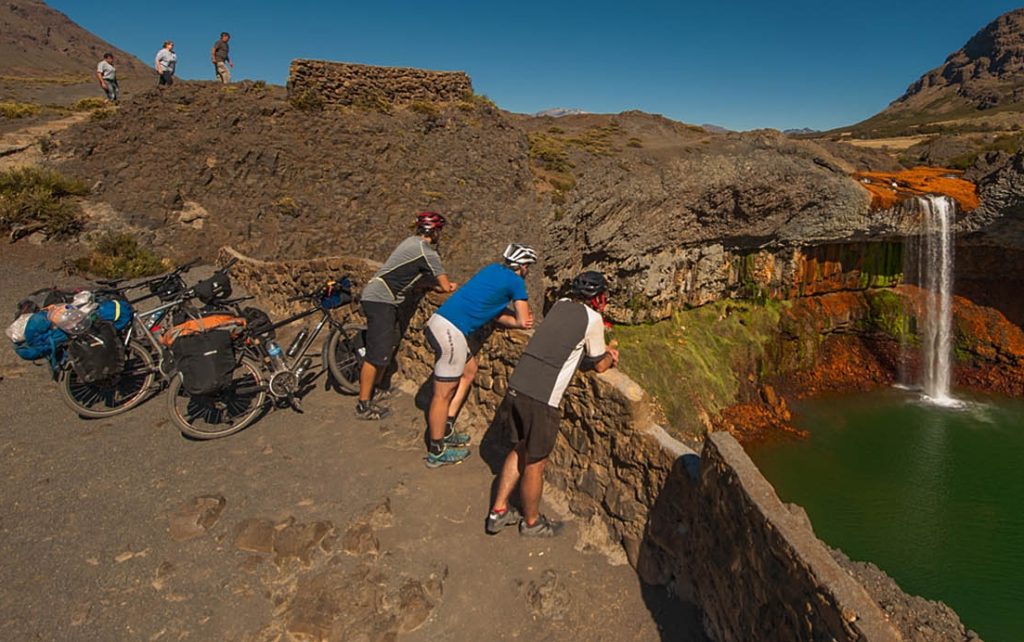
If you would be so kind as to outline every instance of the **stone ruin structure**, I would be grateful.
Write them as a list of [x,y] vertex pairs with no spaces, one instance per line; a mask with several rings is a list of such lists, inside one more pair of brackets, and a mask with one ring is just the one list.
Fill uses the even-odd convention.
[[331,105],[379,107],[410,104],[416,102],[449,102],[463,99],[473,93],[472,83],[468,75],[463,72],[435,71],[412,68],[388,67],[305,59],[296,59],[291,62],[288,84],[289,95],[293,100],[313,101],[323,105]]

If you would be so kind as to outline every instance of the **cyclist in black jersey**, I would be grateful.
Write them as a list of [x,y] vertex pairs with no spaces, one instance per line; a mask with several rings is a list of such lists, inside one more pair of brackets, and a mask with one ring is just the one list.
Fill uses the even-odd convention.
[[[576,277],[571,285],[571,298],[559,300],[550,310],[531,338],[509,379],[507,392],[498,411],[498,422],[504,424],[514,447],[506,458],[499,476],[496,497],[485,524],[486,533],[495,534],[508,526],[518,524],[521,536],[548,537],[556,535],[560,525],[550,520],[538,511],[542,494],[544,466],[555,444],[561,419],[560,404],[565,391],[576,369],[582,364],[600,372],[616,366],[619,358],[617,349],[605,345],[602,312],[607,304],[606,295],[607,284],[603,274],[588,270]],[[508,503],[509,496],[518,484],[520,492],[522,513]]]

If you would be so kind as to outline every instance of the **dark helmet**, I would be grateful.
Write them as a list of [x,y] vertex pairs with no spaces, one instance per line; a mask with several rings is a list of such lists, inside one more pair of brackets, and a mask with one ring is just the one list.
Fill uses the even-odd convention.
[[445,217],[438,213],[434,212],[419,212],[416,216],[416,232],[419,234],[429,234],[433,232],[442,230],[446,223]]
[[572,281],[571,288],[572,293],[577,296],[584,299],[591,299],[603,293],[607,290],[607,282],[604,276],[600,272],[594,271],[586,271],[581,273]]

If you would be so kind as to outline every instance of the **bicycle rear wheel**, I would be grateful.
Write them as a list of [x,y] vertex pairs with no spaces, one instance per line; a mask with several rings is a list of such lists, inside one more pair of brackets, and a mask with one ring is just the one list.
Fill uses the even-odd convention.
[[182,433],[195,439],[206,440],[225,437],[240,431],[255,421],[265,408],[266,395],[264,381],[259,363],[244,357],[232,374],[231,384],[221,392],[207,396],[192,396],[183,387],[183,380],[180,372],[171,381],[168,392],[169,411],[172,419]]
[[62,400],[81,417],[94,419],[109,417],[128,411],[146,400],[155,389],[154,384],[156,373],[151,353],[143,346],[130,340],[127,346],[125,364],[121,372],[107,379],[93,382],[83,382],[73,368],[65,367],[60,376],[59,386]]
[[324,358],[334,380],[345,394],[358,394],[360,373],[365,354],[365,337],[366,325],[362,323],[346,323],[340,330],[333,330],[326,341]]

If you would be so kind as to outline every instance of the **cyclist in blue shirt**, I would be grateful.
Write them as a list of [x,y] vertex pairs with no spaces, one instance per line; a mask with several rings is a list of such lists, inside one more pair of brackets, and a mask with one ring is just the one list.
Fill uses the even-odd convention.
[[530,265],[536,262],[537,254],[530,246],[512,243],[503,252],[503,262],[490,264],[482,269],[445,301],[427,322],[426,338],[435,354],[433,396],[428,413],[428,441],[427,465],[432,468],[460,462],[469,456],[468,444],[469,436],[454,430],[455,418],[469,391],[477,370],[477,363],[468,346],[467,337],[492,320],[505,327],[528,329],[533,327],[533,318],[529,307],[525,279]]

